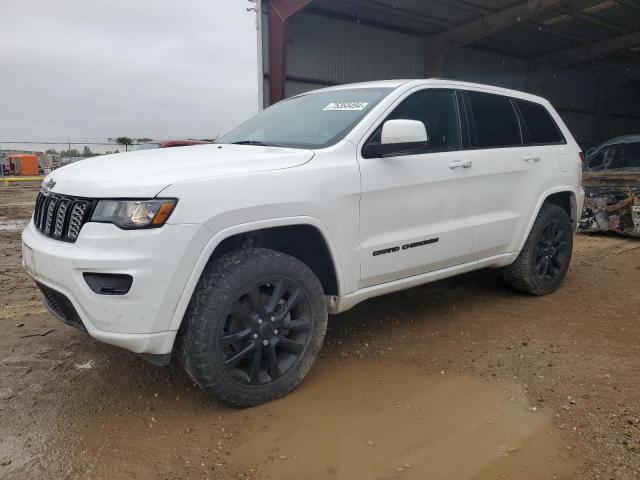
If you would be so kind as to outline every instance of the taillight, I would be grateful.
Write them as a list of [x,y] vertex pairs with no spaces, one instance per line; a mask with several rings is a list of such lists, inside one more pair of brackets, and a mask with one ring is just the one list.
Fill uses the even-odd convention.
[[583,164],[585,161],[585,156],[584,152],[580,151],[579,154],[580,159]]

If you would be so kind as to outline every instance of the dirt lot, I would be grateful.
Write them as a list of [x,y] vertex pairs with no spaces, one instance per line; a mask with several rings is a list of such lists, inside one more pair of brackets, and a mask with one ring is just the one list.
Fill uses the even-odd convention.
[[175,363],[166,368],[153,367],[132,354],[99,343],[52,318],[41,305],[36,288],[21,268],[19,232],[30,215],[35,189],[11,187],[0,192],[0,478],[177,479],[447,479],[640,478],[640,241],[604,236],[577,235],[573,263],[563,289],[549,297],[535,298],[514,294],[505,287],[497,271],[484,271],[368,301],[348,312],[332,318],[322,357],[303,386],[284,399],[249,410],[230,409],[202,395]]

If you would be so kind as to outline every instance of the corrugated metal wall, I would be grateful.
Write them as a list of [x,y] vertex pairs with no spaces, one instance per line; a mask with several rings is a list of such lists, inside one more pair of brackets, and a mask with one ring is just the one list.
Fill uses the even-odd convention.
[[287,59],[287,73],[294,77],[319,80],[324,82],[343,83],[399,77],[404,78],[421,78],[424,74],[423,42],[419,38],[320,16],[302,13],[294,18],[289,27],[289,37],[293,40],[289,45]]
[[449,52],[445,58],[444,71],[444,77],[449,78],[492,85],[519,90],[526,90],[527,84],[527,64],[520,60],[507,57],[503,57],[485,52],[467,48],[461,48]]
[[[332,84],[394,78],[422,78],[424,74],[424,46],[422,38],[309,13],[301,13],[291,19],[288,31],[286,97]],[[598,76],[564,69],[546,80],[533,92],[549,98],[579,141],[600,141],[623,132],[640,129],[640,121],[621,116],[608,117],[604,123],[597,110],[608,103],[599,98]],[[444,77],[528,91],[528,68],[526,62],[469,48],[461,48],[447,54],[444,67]],[[267,40],[268,21],[265,15],[263,24],[265,32],[263,49],[265,70],[268,75]],[[612,111],[630,109],[629,103],[621,100],[618,106],[608,106]],[[633,102],[636,116],[640,103],[640,93]],[[265,82],[265,104],[268,104],[268,78]]]

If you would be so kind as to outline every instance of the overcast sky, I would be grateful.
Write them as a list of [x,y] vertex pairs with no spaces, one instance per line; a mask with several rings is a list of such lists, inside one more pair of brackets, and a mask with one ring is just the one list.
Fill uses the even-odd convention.
[[256,112],[258,106],[255,13],[246,9],[253,4],[243,0],[0,0],[0,141],[29,139],[47,141],[125,136],[164,139],[215,137]]

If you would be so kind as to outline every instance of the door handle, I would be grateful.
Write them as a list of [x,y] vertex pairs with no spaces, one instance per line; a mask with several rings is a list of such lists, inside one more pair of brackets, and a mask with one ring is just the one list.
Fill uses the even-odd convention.
[[532,161],[537,162],[541,160],[541,156],[538,154],[526,154],[524,158],[525,161],[528,162]]
[[472,160],[457,160],[452,162],[448,165],[450,169],[461,168],[471,168],[472,164]]

